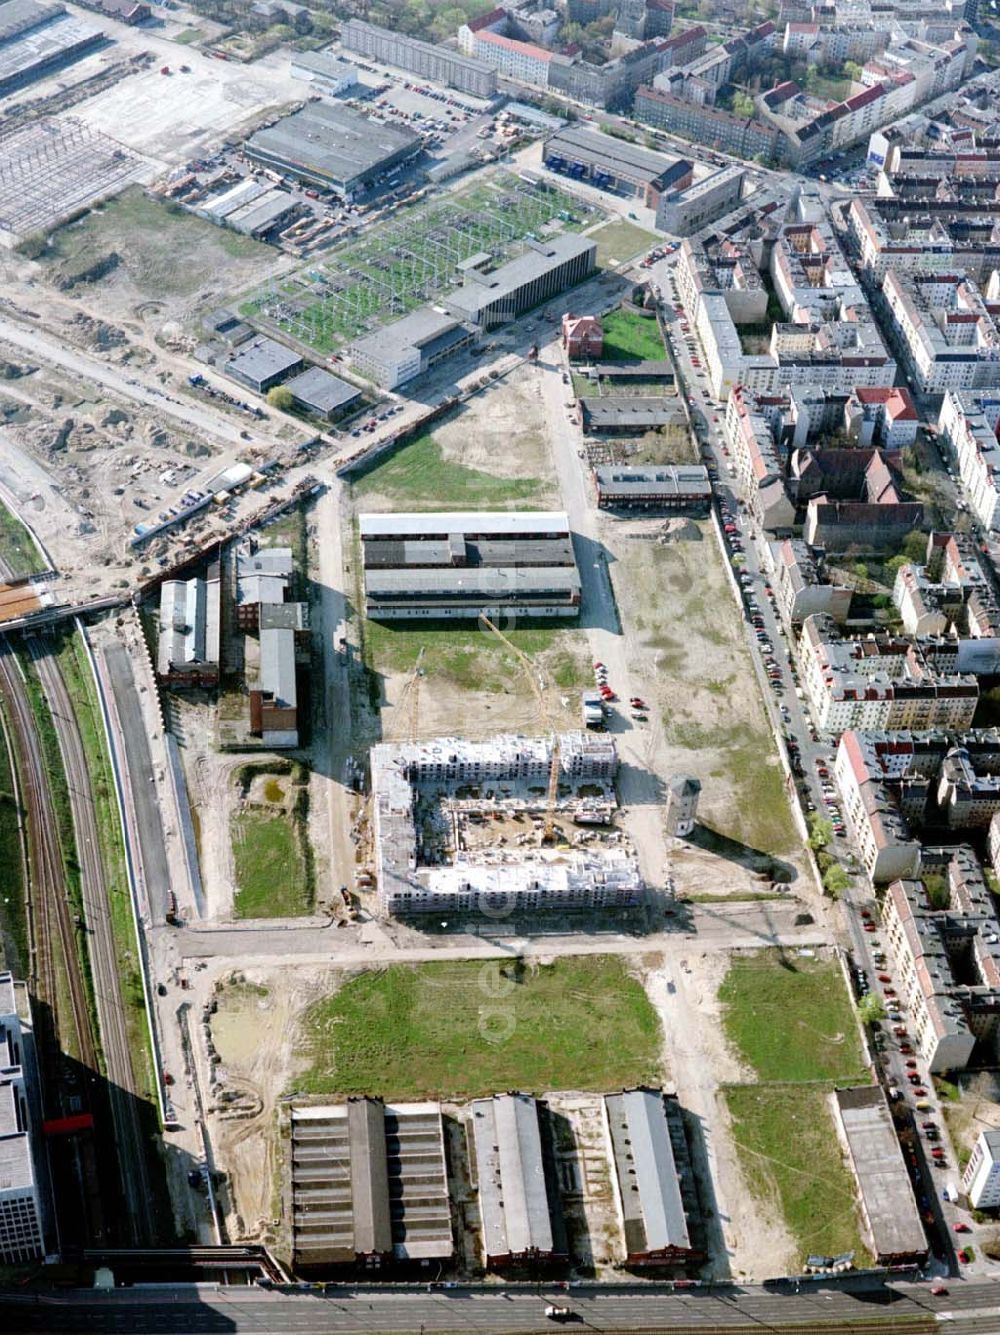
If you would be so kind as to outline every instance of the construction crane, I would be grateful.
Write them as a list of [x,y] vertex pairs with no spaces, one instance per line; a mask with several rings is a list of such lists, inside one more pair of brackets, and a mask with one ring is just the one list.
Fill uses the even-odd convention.
[[551,754],[545,813],[542,835],[542,843],[552,843],[555,837],[554,815],[557,801],[561,759],[561,753],[559,735],[552,725],[549,711],[540,685],[536,678],[530,659],[506,637],[484,611],[480,611],[479,621],[513,654],[523,671],[536,701],[540,720],[543,727],[551,735]]

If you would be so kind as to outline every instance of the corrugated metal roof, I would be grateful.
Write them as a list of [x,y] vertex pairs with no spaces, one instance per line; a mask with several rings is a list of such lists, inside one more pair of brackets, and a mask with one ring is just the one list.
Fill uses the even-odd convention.
[[553,1253],[554,1245],[545,1179],[537,1101],[533,1097],[522,1094],[504,1094],[477,1101],[472,1104],[474,1141],[478,1168],[479,1192],[485,1250],[488,1258]]
[[636,1089],[604,1097],[604,1108],[611,1139],[628,1255],[635,1255],[672,1249],[689,1250],[691,1246],[662,1094],[651,1090]]

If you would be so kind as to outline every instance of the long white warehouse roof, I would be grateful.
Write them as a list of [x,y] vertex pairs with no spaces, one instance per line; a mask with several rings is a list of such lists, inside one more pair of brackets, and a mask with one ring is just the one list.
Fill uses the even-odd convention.
[[413,536],[459,533],[484,533],[517,536],[541,532],[566,532],[570,529],[567,512],[483,511],[468,512],[376,513],[362,514],[359,518],[361,538]]

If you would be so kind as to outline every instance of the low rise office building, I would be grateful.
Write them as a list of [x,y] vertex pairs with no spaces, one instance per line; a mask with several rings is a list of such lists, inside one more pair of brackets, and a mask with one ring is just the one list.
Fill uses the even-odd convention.
[[435,307],[427,306],[354,341],[347,349],[347,355],[353,368],[385,389],[395,389],[426,373],[446,359],[475,344],[480,336],[477,327]]
[[711,487],[706,467],[696,465],[655,466],[614,465],[594,468],[594,477],[598,508],[628,508],[682,511],[699,514],[706,514],[711,504]]

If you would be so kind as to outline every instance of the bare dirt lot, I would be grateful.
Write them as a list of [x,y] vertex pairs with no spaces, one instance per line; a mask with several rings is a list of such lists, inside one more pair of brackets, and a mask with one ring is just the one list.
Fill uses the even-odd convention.
[[641,679],[657,719],[656,768],[665,774],[692,772],[703,782],[698,823],[688,851],[682,846],[673,856],[691,878],[685,888],[695,892],[761,891],[751,872],[777,856],[798,868],[798,838],[790,815],[778,758],[757,691],[736,605],[708,521],[669,521],[641,520],[619,520],[605,530],[615,559],[612,574],[634,680]]

